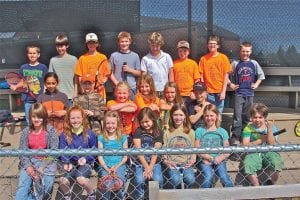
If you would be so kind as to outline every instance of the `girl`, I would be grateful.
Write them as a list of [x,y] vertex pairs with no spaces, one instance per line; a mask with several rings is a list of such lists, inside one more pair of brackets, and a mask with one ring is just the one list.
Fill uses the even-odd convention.
[[[66,148],[73,149],[77,149],[79,148],[84,149],[93,148],[97,147],[97,139],[95,134],[88,128],[88,124],[86,116],[84,111],[81,107],[74,105],[67,111],[64,124],[64,132],[60,135],[59,146],[60,149],[64,149]],[[59,179],[60,188],[61,188],[64,194],[64,199],[71,199],[70,182],[72,180],[76,180],[82,188],[83,187],[87,192],[89,200],[93,200],[97,198],[96,197],[92,184],[89,178],[92,172],[92,166],[95,160],[93,156],[86,155],[81,157],[77,156],[62,156],[61,159],[64,168],[68,173],[68,175]]]
[[45,108],[47,109],[48,115],[48,123],[54,126],[59,134],[64,131],[63,130],[63,126],[64,118],[66,114],[66,111],[68,107],[68,99],[67,95],[63,93],[58,91],[57,87],[59,82],[57,74],[53,72],[50,72],[45,75],[44,82],[46,90],[45,93],[42,94],[38,96],[37,102],[42,103]]
[[[56,130],[51,126],[47,126],[47,112],[43,105],[39,103],[34,103],[31,107],[29,111],[30,122],[30,126],[24,129],[22,132],[20,140],[20,149],[24,150],[33,149],[54,149],[58,148],[58,136]],[[20,200],[34,199],[35,198],[31,192],[30,194],[30,188],[34,179],[38,177],[36,173],[40,166],[42,161],[43,157],[39,156],[35,156],[29,157],[25,156],[21,156],[20,161],[20,174],[18,186],[15,199]],[[51,190],[54,182],[55,176],[42,175],[45,185],[45,193],[48,197]],[[56,164],[51,164],[43,170],[56,170]]]
[[[145,106],[139,113],[137,117],[139,122],[140,127],[136,130],[133,136],[133,141],[134,147],[139,148],[161,148],[162,144],[163,136],[163,132],[159,128],[156,119],[155,113],[149,108]],[[160,158],[156,155],[140,155],[136,161],[134,182],[135,190],[133,194],[134,199],[144,199],[144,185],[145,179],[152,179],[159,182],[159,187],[162,188],[163,182],[162,169],[160,163]]]
[[[194,146],[195,138],[195,133],[191,126],[187,112],[186,107],[182,104],[175,103],[172,107],[170,111],[169,129],[165,132],[164,137],[164,146],[168,147],[168,144],[171,138],[179,136],[186,138],[190,143],[192,148]],[[184,168],[182,172],[178,169],[175,168],[178,163],[173,163],[166,157],[164,161],[168,168],[167,170],[172,186],[175,188],[180,185],[181,181],[181,172],[183,175],[183,180],[186,186],[190,188],[195,181],[195,177],[194,172],[192,166],[196,160],[196,155],[192,155],[185,165],[186,166],[179,166]]]
[[164,88],[164,93],[163,91],[164,96],[161,100],[160,98],[160,109],[161,113],[160,114],[159,124],[160,126],[164,131],[168,129],[169,116],[169,112],[172,107],[175,103],[179,103],[182,104],[183,102],[183,101],[180,95],[179,90],[176,83],[174,82],[167,82]]
[[[222,183],[226,187],[233,187],[232,181],[227,172],[226,161],[230,154],[226,153],[227,154],[199,154],[200,160],[199,167],[203,174],[204,181],[201,186],[203,188],[211,188],[213,184],[214,171],[216,172]],[[196,136],[195,147],[200,147],[205,144],[200,144],[206,140],[203,139],[211,139],[215,140],[217,139],[212,137],[217,137],[220,135],[223,140],[219,142],[224,144],[222,146],[229,146],[228,138],[229,138],[228,134],[226,130],[220,127],[220,114],[217,107],[213,104],[209,104],[205,106],[203,111],[204,115],[204,121],[205,127],[199,127],[196,131]],[[206,135],[207,132],[214,132],[217,134],[210,138],[204,138],[209,136]],[[213,145],[209,147],[214,147]],[[214,143],[210,143],[210,145]]]
[[[98,148],[103,149],[117,149],[128,148],[127,136],[122,134],[120,128],[120,122],[118,114],[116,111],[109,111],[105,114],[104,121],[104,130],[103,135],[98,135]],[[99,176],[101,177],[110,174],[115,174],[122,179],[124,184],[122,189],[117,192],[116,195],[118,199],[124,199],[126,178],[125,179],[126,166],[127,156],[98,156],[98,160],[100,164]],[[113,198],[110,191],[100,191],[102,195],[102,199],[108,200]]]
[[[251,121],[244,129],[242,135],[242,144],[245,146],[251,146],[267,144],[270,145],[276,145],[276,139],[273,134],[273,133],[277,131],[277,127],[271,122],[267,120],[269,110],[267,106],[261,103],[258,103],[253,105],[250,111]],[[277,152],[267,152],[265,153],[252,153],[246,155],[243,161],[244,166],[243,170],[251,184],[255,186],[259,186],[259,181],[257,177],[257,171],[261,170],[266,168],[271,169],[270,178],[266,183],[271,185],[275,184],[279,177],[279,173],[284,166],[284,162],[280,156]]]

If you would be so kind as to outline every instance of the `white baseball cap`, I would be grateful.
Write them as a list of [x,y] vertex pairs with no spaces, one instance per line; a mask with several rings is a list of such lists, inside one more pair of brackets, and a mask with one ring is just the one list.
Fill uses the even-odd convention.
[[91,41],[98,42],[98,38],[96,34],[94,33],[88,33],[86,36],[86,43],[87,43]]

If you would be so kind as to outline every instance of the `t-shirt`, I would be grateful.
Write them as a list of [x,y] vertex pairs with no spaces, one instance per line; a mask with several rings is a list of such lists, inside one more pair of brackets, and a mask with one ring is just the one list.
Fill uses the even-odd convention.
[[117,51],[117,52],[112,53],[110,59],[111,70],[114,75],[118,81],[123,81],[127,82],[132,89],[136,89],[136,77],[130,73],[123,72],[122,69],[123,63],[126,62],[129,67],[134,69],[136,70],[140,70],[141,68],[140,63],[140,59],[137,53],[130,51],[127,53],[125,53]]
[[179,89],[181,97],[182,96],[189,96],[191,93],[193,89],[193,85],[196,80],[199,79],[200,79],[200,75],[197,63],[193,60],[188,58],[184,60],[180,59],[174,61],[173,69],[174,75],[174,83],[175,81]]
[[[126,135],[122,135],[121,140],[118,141],[117,139],[109,140],[105,140],[103,135],[99,135],[98,137],[98,141],[102,143],[103,147],[103,149],[122,149],[123,147],[124,142],[127,140],[127,136]],[[123,158],[122,156],[103,156],[103,159],[105,163],[109,168],[113,166],[115,166],[121,162]]]
[[[255,127],[256,126],[252,124],[248,124],[244,129],[242,133],[242,139],[247,138],[251,137],[250,138],[250,142],[253,142],[259,139],[261,139],[262,134],[263,135],[266,135],[267,133],[267,126],[265,130],[259,130],[259,128]],[[274,124],[272,128],[273,133],[279,130],[277,128]]]
[[239,60],[241,61],[233,61],[232,64],[234,83],[239,85],[239,89],[235,90],[235,95],[240,96],[254,96],[254,89],[251,88],[252,83],[256,82],[255,81],[256,75],[258,80],[264,80],[265,78],[264,73],[260,65],[255,60],[243,61]]
[[[31,91],[36,97],[42,93],[43,93],[44,89],[44,78],[48,71],[48,69],[46,66],[46,65],[40,63],[34,66],[30,65],[27,63],[21,66],[19,73],[26,79],[29,84],[30,82],[29,86]],[[22,93],[21,97],[22,99],[22,101],[30,103],[36,102],[36,100],[27,93]]]
[[[96,74],[98,70],[98,76],[97,86],[103,85],[107,80],[110,75],[111,71],[110,68],[109,63],[106,56],[105,55],[98,52],[97,52],[93,55],[91,55],[87,53],[81,56],[80,57],[77,63],[75,70],[75,74],[79,76],[80,77],[84,75],[85,74],[89,74],[96,75]],[[101,87],[98,92],[100,94],[105,98],[106,98],[106,94],[105,89],[104,87]]]
[[218,55],[214,57],[212,54],[207,54],[201,57],[200,59],[199,66],[199,70],[200,74],[203,74],[204,81],[207,87],[208,94],[209,93],[221,93],[223,87],[225,74],[231,72],[231,66],[229,60],[227,56],[221,53],[218,53]]
[[54,72],[58,75],[59,79],[58,89],[62,92],[66,94],[68,97],[68,99],[72,99],[74,91],[74,82],[73,80],[74,76],[74,72],[77,61],[77,59],[74,55],[67,54],[62,57],[58,56],[53,57],[50,59],[49,68],[49,72]]
[[141,59],[141,71],[146,72],[152,76],[155,85],[156,91],[162,92],[164,88],[165,85],[168,81],[169,70],[173,67],[173,63],[172,59],[170,55],[162,51],[158,57],[154,56],[153,56],[149,53]]
[[145,99],[146,98],[143,98],[142,94],[138,92],[135,97],[134,103],[136,104],[138,108],[137,112],[139,112],[142,108],[150,106],[152,104],[157,104],[158,106],[160,105],[160,101],[158,97],[156,97],[153,101]]
[[28,139],[28,145],[29,149],[46,149],[47,147],[46,136],[46,132],[47,131],[43,130],[39,133],[41,134],[34,134],[32,130],[30,133]]

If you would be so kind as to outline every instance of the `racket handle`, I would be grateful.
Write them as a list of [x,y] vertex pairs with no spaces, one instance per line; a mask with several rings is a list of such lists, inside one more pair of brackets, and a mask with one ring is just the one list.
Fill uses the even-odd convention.
[[286,132],[287,131],[286,128],[282,128],[284,129],[281,129],[273,133],[274,136],[276,136]]

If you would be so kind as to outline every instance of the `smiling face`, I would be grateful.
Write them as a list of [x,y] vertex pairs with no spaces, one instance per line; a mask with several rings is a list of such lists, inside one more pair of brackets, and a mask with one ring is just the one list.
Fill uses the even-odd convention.
[[27,55],[28,58],[30,63],[32,64],[36,64],[34,63],[38,62],[38,58],[40,57],[40,53],[38,52],[36,48],[28,48]]
[[57,80],[53,77],[48,77],[45,83],[45,86],[50,93],[56,92],[55,91],[58,84]]
[[118,45],[121,52],[127,52],[129,49],[130,43],[131,45],[131,41],[130,39],[126,37],[123,37],[118,40]]
[[116,133],[118,125],[118,121],[116,117],[106,117],[105,122],[105,128],[108,134],[110,135],[114,133]]
[[204,114],[204,119],[206,127],[212,127],[216,126],[216,123],[218,119],[218,117],[216,113],[210,110],[207,110]]
[[115,92],[116,101],[120,103],[124,103],[125,102],[129,99],[130,93],[129,89],[126,87],[118,87]]
[[81,111],[79,110],[73,110],[72,112],[71,110],[70,117],[70,123],[73,128],[76,129],[80,128],[80,125],[81,127],[83,121],[83,117]]
[[69,46],[64,44],[57,44],[56,47],[56,49],[59,55],[61,56],[65,55]]
[[253,125],[254,125],[258,128],[262,128],[264,127],[266,123],[266,119],[263,115],[262,113],[257,112],[255,113],[251,116],[251,118]]
[[142,82],[139,87],[139,89],[142,95],[147,96],[149,95],[151,91],[150,84],[146,83],[147,82]]
[[216,42],[218,41],[210,40],[209,39],[207,46],[210,53],[215,53],[219,50],[217,49],[221,46]]
[[151,55],[154,56],[158,56],[160,54],[161,46],[159,43],[150,43],[149,46]]
[[35,129],[39,129],[43,127],[43,118],[41,118],[35,115],[34,114],[31,118],[32,123]]
[[178,48],[178,55],[180,59],[184,60],[188,58],[190,51],[188,48]]
[[183,125],[184,122],[186,117],[183,111],[181,110],[177,110],[175,111],[174,111],[172,115],[172,119],[174,123],[175,128],[179,127],[179,126]]
[[248,61],[250,60],[250,56],[252,52],[252,47],[241,46],[240,53],[240,59],[243,61]]
[[153,128],[153,124],[154,125],[152,120],[147,116],[144,116],[142,120],[140,122],[140,126],[144,127],[142,128],[144,129],[149,133],[151,133]]
[[175,101],[176,95],[176,89],[173,87],[167,87],[165,91],[164,92],[165,97],[167,101],[167,102],[171,103]]
[[99,47],[99,43],[94,41],[90,41],[86,43],[87,47],[89,52],[92,53],[96,52],[97,48]]

